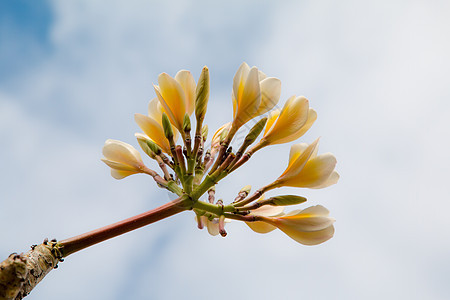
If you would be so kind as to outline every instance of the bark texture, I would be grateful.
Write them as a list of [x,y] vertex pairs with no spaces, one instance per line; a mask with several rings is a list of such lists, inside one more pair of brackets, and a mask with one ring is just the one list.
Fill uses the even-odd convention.
[[0,263],[0,300],[11,300],[22,299],[29,294],[34,287],[53,269],[58,267],[58,261],[62,261],[62,257],[59,245],[55,241],[49,242],[45,241],[39,245],[33,245],[31,250],[26,253],[19,254],[13,253],[7,259]]

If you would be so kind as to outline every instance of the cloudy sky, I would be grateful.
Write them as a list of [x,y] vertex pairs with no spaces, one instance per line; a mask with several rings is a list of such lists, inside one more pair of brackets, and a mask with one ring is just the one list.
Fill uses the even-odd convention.
[[[138,146],[133,134],[139,130],[133,119],[134,112],[146,113],[148,101],[154,97],[152,85],[161,71],[174,75],[180,69],[190,69],[197,79],[204,64],[209,67],[211,76],[211,96],[207,121],[211,130],[230,120],[232,112],[230,96],[233,75],[243,60],[282,80],[281,106],[290,95],[305,95],[318,113],[318,121],[300,141],[309,143],[321,135],[320,151],[336,154],[341,180],[337,185],[323,190],[283,189],[277,192],[297,193],[308,197],[309,205],[324,204],[337,220],[335,238],[319,246],[309,247],[298,244],[280,232],[258,235],[239,223],[229,223],[227,238],[212,237],[196,228],[192,213],[188,212],[92,247],[71,256],[32,292],[30,299],[228,299],[258,298],[267,299],[449,299],[450,247],[449,189],[450,83],[450,5],[448,1],[260,1],[43,1],[8,0],[0,2],[0,156],[2,170],[0,177],[0,255],[3,259],[11,252],[25,250],[45,237],[63,239],[137,214],[165,203],[169,197],[146,176],[132,176],[120,181],[114,180],[100,159],[103,142],[110,137]],[[289,145],[275,146],[256,154],[248,164],[218,187],[218,193],[226,202],[232,199],[243,185],[251,184],[255,189],[272,181],[283,171],[287,163]]]

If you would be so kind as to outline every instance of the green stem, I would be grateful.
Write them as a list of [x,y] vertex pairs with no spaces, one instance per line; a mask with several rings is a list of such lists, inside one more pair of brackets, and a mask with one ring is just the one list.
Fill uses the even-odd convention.
[[229,205],[223,206],[224,205],[213,204],[202,201],[196,201],[193,205],[193,209],[204,211],[214,214],[218,216],[222,215],[225,213],[231,213],[237,211],[235,207],[233,205]]

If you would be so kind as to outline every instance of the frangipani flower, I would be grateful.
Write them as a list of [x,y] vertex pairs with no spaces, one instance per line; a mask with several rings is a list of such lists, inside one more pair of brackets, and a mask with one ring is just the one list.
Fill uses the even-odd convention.
[[268,111],[276,105],[279,99],[281,91],[281,83],[279,79],[272,77],[268,77],[263,73],[259,71],[255,66],[251,68],[244,62],[239,68],[235,75],[233,82],[233,90],[232,94],[233,108],[233,124],[236,129],[240,127],[251,119]]
[[265,129],[263,137],[260,142],[261,145],[271,145],[290,142],[295,140],[304,135],[309,128],[310,128],[317,118],[317,113],[311,108],[309,108],[309,102],[305,97],[301,96],[300,97],[292,96],[287,101],[281,111],[277,110],[271,113],[268,119]]
[[103,154],[105,158],[100,159],[111,168],[111,175],[116,179],[121,179],[133,174],[142,173],[145,168],[145,166],[139,153],[134,147],[128,144],[121,141],[109,139],[105,143],[103,150]]
[[324,242],[331,238],[334,234],[334,228],[333,224],[335,220],[329,216],[329,212],[324,206],[319,205],[300,210],[296,210],[284,215],[277,217],[263,217],[264,222],[266,222],[276,227],[293,239],[298,242],[305,245],[316,245]]
[[172,124],[181,132],[183,132],[183,122],[185,114],[191,115],[194,109],[195,101],[195,95],[196,85],[192,75],[189,71],[180,70],[174,78],[165,73],[159,74],[158,81],[159,86],[154,86],[156,95],[169,118]]
[[275,187],[287,186],[294,187],[317,188],[323,188],[331,185],[337,183],[340,175],[334,170],[337,161],[333,154],[328,153],[317,155],[318,138],[316,141],[309,145],[303,143],[293,145],[291,148],[289,162],[288,166],[281,176],[271,185]]
[[[138,125],[150,139],[154,142],[166,153],[170,154],[170,147],[169,143],[164,134],[162,123],[162,117],[163,109],[157,98],[153,98],[149,103],[148,110],[148,116],[143,115],[138,113],[135,114],[135,120]],[[174,129],[174,140],[176,141],[178,137],[178,132]]]
[[[228,205],[221,199],[216,200],[216,185],[249,160],[255,151],[269,145],[290,142],[304,135],[317,118],[316,112],[310,107],[307,99],[302,96],[289,98],[282,109],[273,111],[268,117],[264,116],[249,129],[244,139],[234,142],[241,143],[239,147],[230,144],[237,131],[250,120],[268,112],[275,106],[280,97],[281,83],[277,78],[268,77],[256,68],[243,63],[234,76],[232,92],[233,110],[233,120],[223,125],[215,132],[209,145],[207,141],[208,126],[204,123],[210,92],[208,67],[204,67],[197,84],[189,71],[181,70],[173,78],[164,72],[158,76],[158,85],[154,86],[157,97],[151,100],[148,107],[148,115],[136,114],[135,120],[145,134],[137,133],[138,142],[144,152],[157,162],[162,174],[146,167],[136,149],[121,141],[107,140],[103,150],[105,163],[111,167],[112,177],[119,179],[137,173],[145,173],[151,176],[158,186],[175,194],[172,201],[152,211],[136,216],[142,223],[153,222],[154,215],[163,218],[187,209],[195,212],[198,228],[207,228],[208,234],[226,236],[225,223],[234,220],[244,222],[256,233],[268,233],[278,228],[298,242],[307,245],[320,244],[334,235],[333,219],[328,216],[328,210],[319,205],[285,214],[284,207],[303,203],[307,199],[299,195],[278,195],[265,199],[263,194],[267,191],[284,186],[297,187],[322,188],[338,182],[339,176],[335,170],[336,158],[330,153],[317,155],[317,140],[311,144],[292,145],[288,166],[281,176],[272,183],[258,189],[250,195],[251,186],[245,186]],[[195,123],[191,124],[190,115],[195,111]],[[183,139],[181,145],[175,135],[180,133]],[[264,134],[258,144],[254,144],[264,129]],[[207,192],[207,199],[201,199]]]

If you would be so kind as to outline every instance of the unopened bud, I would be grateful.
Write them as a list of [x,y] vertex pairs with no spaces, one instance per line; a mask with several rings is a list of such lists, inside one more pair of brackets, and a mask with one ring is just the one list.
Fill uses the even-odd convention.
[[250,192],[251,190],[251,185],[247,185],[245,186],[241,189],[239,193],[244,193],[246,197]]
[[162,113],[162,122],[164,133],[167,139],[171,140],[173,137],[173,131],[172,126],[168,117],[166,114],[167,113]]
[[258,137],[264,128],[266,124],[267,120],[267,117],[264,117],[255,124],[250,130],[246,137],[245,136],[244,144],[249,145],[253,143]]
[[200,77],[197,84],[196,93],[195,108],[195,112],[196,118],[199,123],[203,122],[206,113],[209,96],[209,71],[207,67],[205,66],[202,70]]
[[206,141],[208,134],[208,125],[205,124],[202,128],[202,135],[203,141]]
[[308,200],[304,197],[295,195],[280,195],[282,196],[277,196],[273,197],[260,201],[261,206],[262,205],[283,206],[293,205],[300,204],[307,201]]
[[191,124],[190,119],[188,114],[186,113],[183,120],[183,131],[186,132],[190,132],[191,128]]
[[139,144],[142,149],[147,155],[153,159],[155,159],[156,155],[155,151],[152,150],[149,145],[148,142],[149,140],[152,144],[154,142],[150,141],[147,137],[146,138],[143,134],[137,133],[135,135]]
[[226,237],[227,233],[225,229],[225,216],[223,215],[222,214],[219,218],[219,232],[222,237]]

